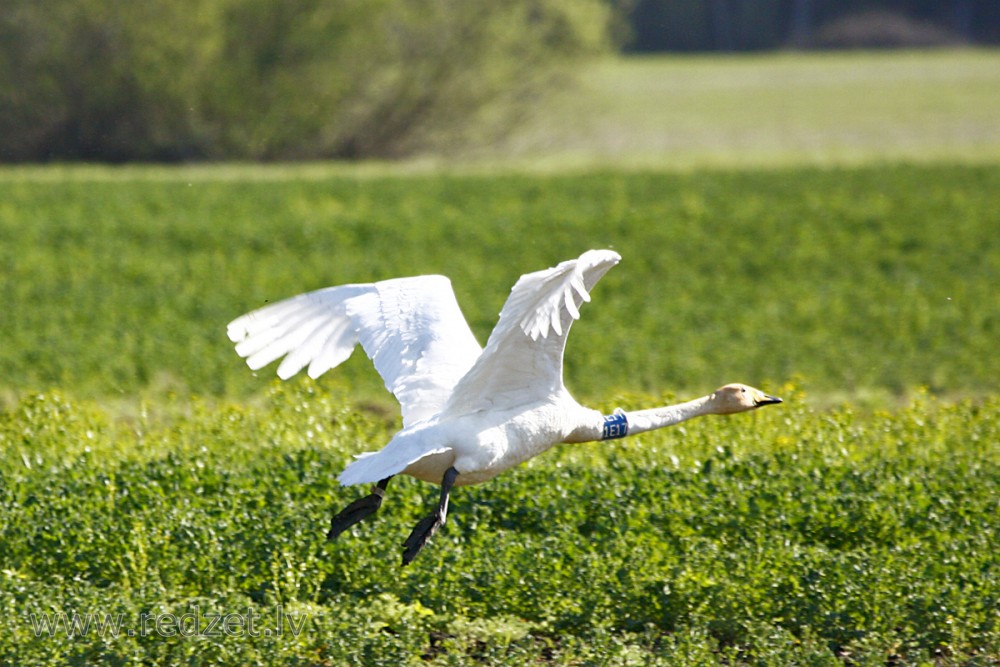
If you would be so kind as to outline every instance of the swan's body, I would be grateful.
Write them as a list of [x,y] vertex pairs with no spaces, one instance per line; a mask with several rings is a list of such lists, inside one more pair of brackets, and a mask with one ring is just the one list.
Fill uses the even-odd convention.
[[707,396],[674,406],[607,416],[578,404],[562,383],[562,362],[567,333],[594,285],[621,257],[611,250],[592,250],[555,267],[522,276],[514,286],[484,350],[480,348],[461,313],[447,277],[425,276],[322,289],[272,304],[232,321],[227,331],[239,354],[256,370],[284,356],[277,373],[284,380],[306,367],[314,378],[347,359],[359,342],[402,407],[403,427],[382,450],[361,455],[339,475],[341,484],[379,483],[373,492],[334,517],[330,538],[377,510],[389,479],[400,473],[443,485],[438,511],[419,524],[408,541],[403,563],[408,563],[445,519],[450,487],[482,483],[562,442],[583,442],[614,438],[668,426],[703,414],[729,414],[781,401],[745,385],[728,385]]

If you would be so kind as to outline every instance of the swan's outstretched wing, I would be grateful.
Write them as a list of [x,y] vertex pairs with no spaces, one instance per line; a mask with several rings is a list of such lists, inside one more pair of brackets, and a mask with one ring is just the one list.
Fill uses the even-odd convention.
[[475,411],[514,407],[553,396],[563,389],[562,362],[566,340],[571,324],[580,317],[579,307],[590,299],[589,292],[604,274],[621,260],[616,252],[608,250],[590,250],[577,259],[563,262],[553,268],[524,275],[514,285],[486,346],[476,363],[459,382],[444,410],[445,414],[461,414]]
[[283,380],[291,377],[308,365],[308,376],[315,378],[346,360],[359,342],[401,406],[404,425],[408,425],[439,412],[458,381],[471,367],[482,351],[461,312],[448,279],[443,276],[420,276],[371,283],[326,288],[280,301],[239,317],[228,325],[228,334],[240,356],[245,357],[250,368],[257,370],[282,357],[277,373]]

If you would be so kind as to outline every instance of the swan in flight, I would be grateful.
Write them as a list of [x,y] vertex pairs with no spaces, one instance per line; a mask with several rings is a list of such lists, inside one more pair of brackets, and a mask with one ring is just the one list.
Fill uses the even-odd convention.
[[327,538],[332,539],[380,508],[390,478],[403,473],[441,486],[440,500],[434,512],[418,523],[404,544],[403,565],[409,564],[434,533],[445,523],[451,488],[484,482],[560,443],[578,443],[618,438],[669,426],[701,415],[738,413],[782,401],[742,383],[725,385],[709,395],[676,405],[636,411],[615,410],[611,416],[579,405],[564,385],[561,371],[567,334],[597,281],[622,258],[612,250],[591,250],[554,267],[521,276],[512,289],[484,349],[480,347],[461,312],[449,280],[445,276],[429,275],[325,288],[273,303],[233,320],[227,334],[251,369],[257,370],[283,357],[276,374],[286,380],[307,366],[313,379],[346,360],[359,342],[401,407],[403,428],[380,451],[361,454],[338,477],[342,485],[375,483],[370,494],[357,500],[333,517]]

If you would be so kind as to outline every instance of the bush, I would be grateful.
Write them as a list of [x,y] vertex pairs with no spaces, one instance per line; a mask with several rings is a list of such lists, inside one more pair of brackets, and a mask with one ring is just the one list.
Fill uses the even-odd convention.
[[278,159],[399,155],[430,147],[445,151],[504,132],[537,96],[566,79],[567,65],[578,56],[604,49],[608,10],[597,0],[530,0],[485,4],[446,0],[350,0],[334,3],[311,0],[158,0],[136,4],[125,0],[12,0],[0,6],[0,146],[0,161],[83,159],[91,160]]

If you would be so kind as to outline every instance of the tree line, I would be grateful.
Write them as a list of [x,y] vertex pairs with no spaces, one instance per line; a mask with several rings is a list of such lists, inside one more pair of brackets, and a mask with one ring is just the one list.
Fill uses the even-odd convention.
[[20,0],[0,2],[0,162],[71,160],[101,161],[276,160],[402,156],[428,149],[445,152],[488,143],[513,127],[538,100],[572,82],[575,65],[583,58],[615,50],[740,50],[822,45],[822,37],[836,21],[878,8],[891,17],[959,41],[999,41],[1000,4],[993,0],[506,0],[494,3],[459,0]]
[[993,0],[621,0],[619,6],[626,15],[626,48],[635,51],[735,51],[786,48],[914,47],[955,44],[1000,43],[1000,4]]

